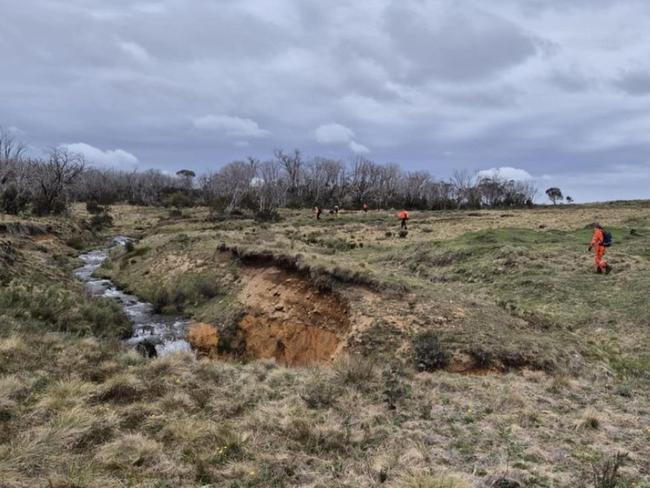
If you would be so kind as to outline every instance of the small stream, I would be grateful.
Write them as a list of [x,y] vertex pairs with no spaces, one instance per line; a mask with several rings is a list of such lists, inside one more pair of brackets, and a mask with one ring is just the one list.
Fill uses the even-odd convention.
[[189,321],[183,318],[158,314],[154,314],[152,305],[120,290],[110,280],[94,278],[93,274],[104,262],[113,248],[126,245],[131,239],[121,236],[113,237],[110,245],[106,248],[82,254],[79,257],[85,265],[75,270],[75,275],[85,282],[87,289],[92,296],[109,298],[118,301],[132,324],[132,337],[126,342],[135,347],[139,345],[146,346],[143,350],[151,353],[153,348],[158,356],[180,351],[190,351],[190,344],[184,340],[185,334]]

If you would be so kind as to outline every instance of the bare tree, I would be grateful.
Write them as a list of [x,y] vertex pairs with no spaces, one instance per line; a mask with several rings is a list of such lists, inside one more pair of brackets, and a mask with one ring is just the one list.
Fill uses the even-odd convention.
[[355,204],[359,205],[370,200],[372,193],[374,180],[376,177],[376,166],[374,162],[362,157],[357,157],[352,165],[351,172],[350,190],[352,199]]
[[22,143],[16,140],[14,136],[11,132],[0,127],[0,166],[11,161],[16,161],[22,159],[23,155],[26,150],[26,146]]
[[458,207],[461,208],[480,208],[481,200],[480,193],[477,188],[475,175],[467,170],[458,170],[453,173],[451,181],[453,186]]
[[316,158],[306,165],[304,177],[305,181],[307,204],[310,206],[317,205],[326,205],[339,203],[343,195],[346,184],[346,176],[345,165],[340,161],[321,158]]
[[269,161],[256,164],[257,173],[252,185],[254,197],[257,203],[256,208],[258,218],[265,220],[273,219],[277,217],[277,209],[286,203],[286,198],[289,185],[287,181],[282,174],[282,165],[277,161]]
[[[532,205],[537,189],[532,183],[504,179],[495,174],[489,178],[479,178],[467,171],[457,171],[449,181],[438,181],[425,171],[405,172],[396,164],[379,165],[360,156],[349,165],[337,160],[318,158],[305,163],[299,151],[288,153],[276,151],[274,160],[263,163],[253,158],[228,164],[215,173],[198,176],[198,187],[194,188],[195,172],[183,168],[174,176],[155,170],[128,172],[96,168],[85,170],[82,157],[60,148],[51,150],[46,161],[24,159],[25,146],[15,140],[11,133],[0,130],[0,211],[15,213],[26,210],[31,205],[34,212],[42,214],[63,212],[71,199],[99,205],[108,205],[121,201],[137,205],[194,206],[199,199],[214,209],[231,212],[238,208],[250,209],[261,215],[271,216],[279,206],[303,207],[317,205],[351,205],[359,207],[364,203],[383,206],[425,209],[519,207]],[[561,199],[561,191],[551,188],[546,194]]]
[[235,161],[228,164],[212,175],[202,181],[202,189],[209,192],[208,199],[214,208],[225,211],[229,213],[239,207],[242,202],[251,192],[251,184],[255,183],[258,161],[250,158],[247,162],[241,161]]
[[301,183],[302,176],[303,162],[300,150],[296,149],[290,154],[285,153],[281,150],[275,150],[274,154],[276,159],[282,166],[286,172],[289,183],[289,191],[294,194],[297,194]]
[[426,205],[428,185],[431,178],[427,172],[421,171],[416,172],[409,172],[402,180],[402,187],[400,192],[405,202],[403,206],[409,208],[414,208],[419,206]]
[[35,182],[35,191],[33,205],[34,212],[40,215],[61,213],[66,210],[68,201],[68,192],[75,181],[83,171],[85,166],[83,157],[64,148],[51,148],[49,152],[48,159],[43,162],[33,162]]

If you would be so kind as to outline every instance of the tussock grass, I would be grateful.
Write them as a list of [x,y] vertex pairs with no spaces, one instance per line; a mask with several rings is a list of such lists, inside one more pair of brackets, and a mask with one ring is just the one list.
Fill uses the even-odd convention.
[[[84,304],[93,304],[73,282],[62,279],[61,263],[29,255],[38,267],[16,260],[24,276],[12,275],[11,291],[1,290],[5,300],[0,317],[0,484],[15,487],[223,486],[228,487],[356,486],[435,487],[491,486],[506,472],[522,486],[576,486],[597,481],[625,487],[649,482],[644,463],[650,453],[644,434],[649,392],[645,350],[647,298],[643,293],[650,264],[641,251],[650,232],[636,219],[637,235],[624,238],[625,220],[639,213],[639,208],[554,209],[514,213],[505,220],[488,211],[470,219],[465,213],[414,213],[407,240],[397,239],[398,224],[391,218],[345,214],[318,227],[298,211],[285,213],[283,221],[262,226],[247,220],[214,223],[195,218],[159,221],[160,210],[114,207],[116,232],[140,232],[147,251],[108,271],[139,294],[148,282],[180,283],[174,269],[189,276],[183,312],[203,321],[223,325],[229,313],[235,328],[241,309],[235,298],[245,276],[237,260],[215,249],[220,242],[254,252],[296,257],[312,270],[362,270],[383,285],[369,289],[364,283],[346,282],[327,274],[322,293],[335,292],[348,302],[354,332],[343,346],[349,350],[331,367],[286,369],[272,361],[232,362],[209,361],[184,352],[148,361],[120,343],[110,317],[106,322],[78,312]],[[597,282],[589,271],[590,256],[571,249],[588,236],[583,221],[596,210],[613,219],[618,246],[611,251],[612,260],[627,263],[630,267]],[[449,366],[418,372],[413,357],[413,339],[427,332],[438,338]],[[50,293],[72,307],[61,317],[39,312]],[[630,452],[632,461],[616,468],[608,456],[615,451]],[[318,241],[356,242],[335,250]],[[37,294],[32,304],[23,290],[36,283]],[[299,271],[286,279],[313,279]],[[289,230],[294,231],[294,247],[289,255]],[[218,294],[200,281],[213,279]],[[27,251],[17,245],[17,256]]]
[[602,418],[600,413],[592,407],[589,407],[583,412],[575,424],[575,429],[590,430],[597,430],[601,427],[602,423]]
[[154,440],[146,437],[141,434],[124,434],[115,440],[102,446],[98,451],[94,459],[104,467],[125,474],[135,471],[150,471],[163,463],[164,459],[163,446]]
[[441,475],[437,476],[425,474],[418,475],[410,475],[400,481],[397,485],[398,488],[470,488],[470,484],[460,478],[447,475]]

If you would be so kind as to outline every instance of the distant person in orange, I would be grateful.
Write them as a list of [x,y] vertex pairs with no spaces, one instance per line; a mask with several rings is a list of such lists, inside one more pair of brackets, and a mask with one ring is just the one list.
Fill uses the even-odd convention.
[[364,213],[367,213],[368,209],[368,205],[367,203],[363,203],[363,208],[362,206]]
[[607,262],[604,257],[607,247],[611,246],[612,240],[611,234],[605,231],[599,223],[594,223],[594,228],[592,240],[588,250],[594,252],[595,258],[596,272],[600,274],[604,273],[607,274],[611,273],[612,268]]
[[398,213],[398,218],[400,219],[401,223],[401,229],[407,229],[407,222],[409,218],[409,214],[407,210],[403,210]]

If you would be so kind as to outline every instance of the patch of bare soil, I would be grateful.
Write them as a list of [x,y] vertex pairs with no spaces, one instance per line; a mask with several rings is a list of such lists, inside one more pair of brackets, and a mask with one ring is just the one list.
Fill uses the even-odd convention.
[[242,277],[245,284],[239,295],[239,300],[248,310],[239,325],[245,337],[246,354],[255,358],[274,358],[278,363],[294,366],[303,366],[315,363],[329,363],[337,353],[340,345],[350,328],[350,313],[348,304],[335,293],[320,292],[306,279],[294,273],[289,273],[275,267],[249,267],[242,270]]
[[52,241],[56,239],[56,236],[55,236],[51,234],[44,234],[40,235],[36,235],[31,238],[35,242],[48,242]]

